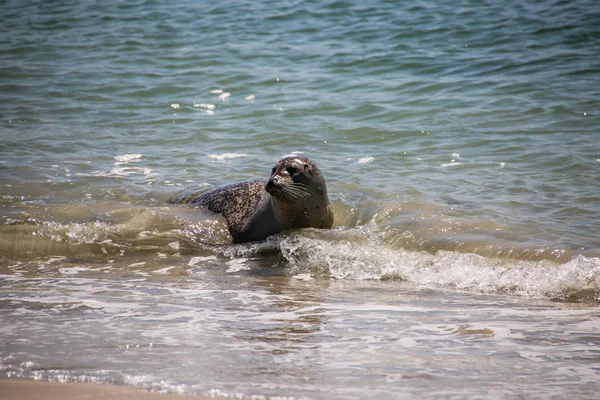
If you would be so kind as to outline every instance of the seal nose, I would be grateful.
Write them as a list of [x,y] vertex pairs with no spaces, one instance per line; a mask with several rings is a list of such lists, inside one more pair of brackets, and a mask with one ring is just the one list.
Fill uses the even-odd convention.
[[277,176],[272,176],[265,186],[265,190],[270,193],[272,194],[279,189],[282,184],[283,184],[281,176],[275,175]]
[[277,184],[275,180],[276,177],[272,177],[267,183],[265,186],[265,190],[270,193],[273,193],[277,188]]

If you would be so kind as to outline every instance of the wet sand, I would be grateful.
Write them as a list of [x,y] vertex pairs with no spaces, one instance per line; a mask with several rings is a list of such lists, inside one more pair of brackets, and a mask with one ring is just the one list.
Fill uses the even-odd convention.
[[77,383],[65,383],[43,382],[31,380],[13,379],[0,379],[0,399],[5,400],[32,400],[36,399],[55,400],[62,400],[66,399],[73,400],[102,400],[117,399],[140,400],[198,400],[209,399],[209,397],[169,394],[160,394],[147,392],[142,390],[130,387],[115,385],[108,385]]

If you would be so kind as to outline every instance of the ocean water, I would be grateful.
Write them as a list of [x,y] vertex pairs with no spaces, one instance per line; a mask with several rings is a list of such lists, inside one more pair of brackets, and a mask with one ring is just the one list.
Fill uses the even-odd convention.
[[[416,2],[357,1],[141,2],[5,1],[0,9],[0,372],[1,377],[132,385],[154,391],[243,399],[552,398],[594,398],[600,389],[600,5],[596,1]],[[252,179],[265,179],[279,157],[298,153],[313,159],[325,175],[336,219],[333,229],[286,232],[259,243],[232,245],[223,220],[208,211],[166,203],[177,194]]]

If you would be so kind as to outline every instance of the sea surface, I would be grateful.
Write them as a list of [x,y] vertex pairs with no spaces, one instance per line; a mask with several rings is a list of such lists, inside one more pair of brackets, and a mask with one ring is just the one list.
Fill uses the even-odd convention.
[[[600,392],[600,9],[599,1],[231,1],[6,1],[0,7],[0,377],[136,386],[153,391],[241,399],[592,399]],[[314,159],[326,178],[336,220],[332,230],[307,229],[279,234],[261,243],[232,245],[223,219],[205,210],[168,204],[168,200],[188,190],[207,190],[224,184],[267,177],[276,161],[292,153]]]

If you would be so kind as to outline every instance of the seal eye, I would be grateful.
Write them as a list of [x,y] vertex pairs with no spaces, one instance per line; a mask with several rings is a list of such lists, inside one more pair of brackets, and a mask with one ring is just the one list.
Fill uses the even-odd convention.
[[295,167],[292,166],[288,167],[286,169],[290,176],[294,176],[298,171],[299,170]]

